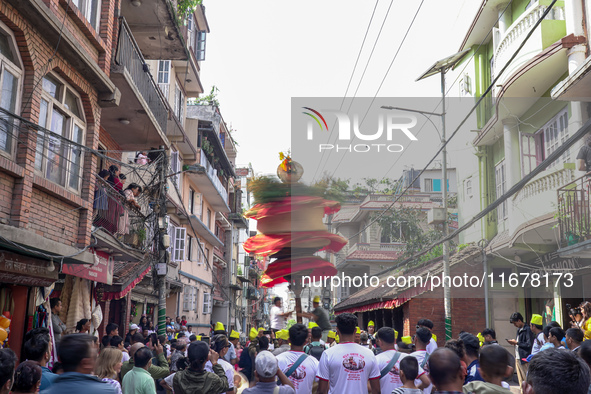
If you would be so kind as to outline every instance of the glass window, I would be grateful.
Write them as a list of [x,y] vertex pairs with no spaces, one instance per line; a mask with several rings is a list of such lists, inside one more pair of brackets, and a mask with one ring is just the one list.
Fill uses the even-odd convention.
[[69,90],[67,90],[66,93],[65,99],[64,106],[69,110],[76,116],[79,118],[81,118],[78,105],[78,100],[76,96]]
[[14,56],[10,43],[11,38],[7,35],[0,31],[0,54],[2,55],[8,60],[14,63],[15,62],[14,57]]
[[205,60],[206,35],[206,31],[199,31],[197,34],[197,39],[195,51],[196,60],[201,61]]
[[50,130],[53,134],[46,133],[40,130],[38,133],[35,160],[35,169],[51,181],[79,192],[81,185],[81,174],[83,163],[83,151],[80,145],[84,145],[85,133],[85,125],[81,108],[81,101],[71,88],[67,88],[65,83],[55,76],[48,75],[42,80],[43,92],[40,105],[39,125]]
[[82,15],[90,24],[94,29],[97,33],[99,29],[99,20],[98,16],[100,13],[101,0],[72,0],[72,2],[80,11]]
[[45,76],[43,79],[42,84],[43,90],[48,93],[51,97],[58,99],[59,94],[60,96],[61,85],[59,82],[50,76]]
[[[8,33],[7,27],[0,22],[0,85],[1,89],[0,98],[0,107],[10,112],[18,115],[18,103],[20,99],[19,95],[22,73],[19,61],[20,57],[16,50],[17,46],[12,35]],[[0,113],[0,150],[8,153],[12,153],[13,141],[16,137],[16,130],[14,127],[14,118],[4,113]]]

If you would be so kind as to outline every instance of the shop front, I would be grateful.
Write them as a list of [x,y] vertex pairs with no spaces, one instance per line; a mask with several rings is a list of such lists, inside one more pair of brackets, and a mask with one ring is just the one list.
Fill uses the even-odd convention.
[[[44,302],[58,278],[57,270],[52,262],[19,254],[6,250],[0,250],[0,313],[12,320],[6,330],[8,347],[12,348],[20,359],[23,338],[25,333],[29,330],[36,327],[47,327],[49,318],[48,308]],[[0,332],[0,339],[4,340],[4,333]]]

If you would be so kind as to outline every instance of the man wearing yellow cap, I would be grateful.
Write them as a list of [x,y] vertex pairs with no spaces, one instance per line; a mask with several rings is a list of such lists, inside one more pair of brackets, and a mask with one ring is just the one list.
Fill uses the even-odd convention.
[[275,349],[274,349],[272,353],[276,356],[282,353],[290,350],[289,339],[289,332],[287,329],[283,329],[276,332],[275,336],[278,340],[278,344],[279,346]]
[[314,321],[322,330],[322,340],[326,342],[328,334],[332,327],[330,323],[329,316],[328,312],[320,305],[321,300],[319,296],[315,296],[313,299],[313,309],[311,313],[304,313],[306,312],[297,313],[297,317],[304,317]]
[[360,344],[361,342],[361,329],[357,325],[354,338],[355,343]]
[[327,337],[327,347],[329,348],[334,346],[337,344],[336,341],[336,332],[331,330],[328,334]]
[[375,324],[374,322],[370,320],[368,323],[367,328],[368,339],[373,347],[375,348],[376,347],[375,330]]
[[531,355],[537,354],[545,343],[543,331],[543,319],[541,315],[537,314],[533,314],[530,321],[530,327],[534,337],[533,347],[532,348]]
[[224,357],[224,359],[230,363],[231,365],[235,365],[237,362],[237,355],[235,350],[239,340],[240,334],[234,330],[231,330],[229,337],[230,348],[229,349]]

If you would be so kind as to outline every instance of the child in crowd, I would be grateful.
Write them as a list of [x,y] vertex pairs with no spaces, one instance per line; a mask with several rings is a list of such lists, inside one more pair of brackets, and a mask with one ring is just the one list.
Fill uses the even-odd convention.
[[509,364],[509,353],[501,346],[485,346],[480,351],[479,357],[480,373],[482,377],[485,381],[473,381],[463,386],[464,393],[483,394],[510,394],[511,390],[507,388],[503,387],[503,379],[513,373],[513,369]]
[[400,379],[404,386],[394,389],[391,394],[422,394],[423,391],[417,388],[415,384],[415,379],[417,379],[418,373],[418,363],[417,359],[411,356],[412,357],[405,357],[400,361],[399,366],[400,367],[399,374]]

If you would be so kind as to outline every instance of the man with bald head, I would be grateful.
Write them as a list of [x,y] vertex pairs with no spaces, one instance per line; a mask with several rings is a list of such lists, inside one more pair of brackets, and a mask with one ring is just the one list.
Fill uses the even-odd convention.
[[461,366],[460,359],[456,353],[447,348],[437,348],[431,355],[428,361],[430,378],[432,383],[436,388],[435,393],[440,392],[459,394],[463,394],[463,388],[464,378]]
[[[162,344],[159,342],[153,347],[156,352],[159,365],[154,365],[154,362],[147,370],[154,379],[161,379],[167,377],[170,373],[169,369],[169,365],[163,353],[164,351]],[[131,359],[122,364],[121,371],[121,380],[126,374],[133,369],[134,365],[134,356],[137,351],[141,348],[145,347],[144,343],[138,342],[132,345],[129,352],[130,358]]]

